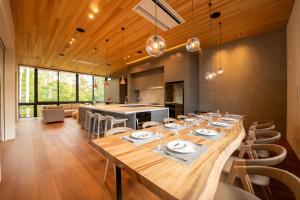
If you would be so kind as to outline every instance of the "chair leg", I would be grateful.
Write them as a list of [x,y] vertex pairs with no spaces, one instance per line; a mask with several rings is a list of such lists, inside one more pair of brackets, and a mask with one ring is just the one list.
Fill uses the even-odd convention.
[[262,188],[263,194],[266,200],[270,200],[269,195],[267,191],[266,186],[262,186]]
[[105,182],[107,177],[107,175],[109,164],[109,159],[106,160],[106,165],[105,169],[103,182]]
[[272,191],[269,185],[267,186],[266,187],[269,194],[272,194]]

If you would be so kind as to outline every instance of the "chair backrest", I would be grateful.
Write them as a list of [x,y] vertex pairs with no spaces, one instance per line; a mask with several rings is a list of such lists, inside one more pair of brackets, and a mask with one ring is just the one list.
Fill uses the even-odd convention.
[[254,144],[268,144],[273,143],[277,141],[281,138],[281,133],[276,131],[262,131],[260,132],[249,132],[247,137],[246,139],[246,143],[251,144],[252,141],[253,143]]
[[261,127],[266,126],[270,126],[274,124],[274,121],[272,120],[260,120],[262,121],[257,121],[252,123],[252,125],[260,126]]
[[187,116],[183,115],[179,115],[178,114],[177,119],[182,120],[188,118]]
[[197,117],[198,115],[194,113],[188,113],[187,116],[190,117]]
[[248,174],[261,175],[276,179],[277,180],[283,183],[289,187],[289,188],[293,193],[296,199],[296,200],[300,200],[300,179],[296,176],[287,171],[284,170],[271,167],[261,166],[253,166],[242,165],[238,166],[235,166],[234,169],[236,171],[236,175],[233,179],[229,180],[231,184],[232,184],[238,175],[241,179],[244,189],[254,194],[254,191],[250,180]]
[[265,121],[253,122],[251,126],[249,127],[249,131],[259,132],[264,131],[271,131],[275,129],[275,125],[273,121],[271,120],[267,120]]
[[105,116],[99,113],[94,113],[94,118],[100,121],[103,120],[107,120],[107,116]]
[[105,135],[107,136],[116,134],[121,133],[127,132],[129,131],[133,131],[134,129],[127,127],[116,127],[118,128],[113,128],[107,131]]
[[[254,144],[252,145],[243,145],[240,147],[239,158],[242,158],[240,159],[234,160],[233,165],[239,165],[239,161],[244,162],[248,165],[253,165],[270,166],[278,164],[284,160],[287,154],[287,150],[283,147],[279,145],[273,144]],[[258,158],[256,151],[258,150],[265,150],[273,153],[274,156],[266,158]],[[245,155],[246,153],[250,159],[243,159]]]
[[94,115],[92,112],[88,111],[86,111],[86,117],[93,117]]
[[163,118],[163,123],[168,123],[175,122],[178,120],[174,118],[165,118],[164,120]]
[[153,127],[154,126],[161,125],[161,123],[153,121],[147,121],[149,122],[144,122],[142,126],[142,128]]
[[111,122],[115,122],[115,118],[113,116],[109,115],[108,115],[105,117],[109,120],[111,120]]

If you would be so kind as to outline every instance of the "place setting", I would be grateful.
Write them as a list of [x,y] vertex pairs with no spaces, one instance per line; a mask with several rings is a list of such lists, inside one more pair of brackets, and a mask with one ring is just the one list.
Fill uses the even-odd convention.
[[136,131],[131,133],[131,134],[124,136],[121,137],[122,139],[134,144],[134,145],[138,145],[137,146],[145,144],[161,138],[165,137],[164,135],[157,132],[154,132],[146,130],[139,130],[141,131]]
[[189,135],[204,137],[205,138],[215,140],[220,138],[224,136],[224,133],[222,132],[217,131],[212,129],[200,128],[199,129],[193,130],[189,132]]
[[186,126],[175,123],[167,123],[163,125],[162,124],[161,129],[162,129],[171,131],[174,130],[178,131],[186,128]]
[[190,141],[178,139],[170,141],[164,141],[162,138],[159,144],[154,150],[156,152],[162,155],[170,158],[177,161],[187,164],[189,164],[200,157],[203,153],[207,151],[207,146],[201,144],[197,144]]

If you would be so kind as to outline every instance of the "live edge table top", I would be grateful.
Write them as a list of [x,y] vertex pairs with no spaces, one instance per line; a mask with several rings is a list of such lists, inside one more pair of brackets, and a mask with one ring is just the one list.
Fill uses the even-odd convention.
[[[172,136],[170,131],[161,129],[160,133],[165,135],[167,141],[178,139],[188,140],[199,144],[203,144],[208,147],[207,151],[201,155],[198,159],[189,164],[182,163],[159,154],[153,151],[159,143],[159,140],[154,141],[140,146],[137,146],[120,138],[131,133],[129,132],[106,137],[94,140],[92,144],[96,149],[111,161],[154,193],[163,199],[181,199],[190,200],[199,199],[208,200],[213,198],[218,185],[220,175],[223,167],[226,161],[230,156],[240,145],[245,135],[245,132],[241,121],[235,124],[231,129],[209,127],[204,123],[197,127],[188,128],[179,131],[179,136]],[[188,134],[191,130],[199,129],[197,128],[209,128],[224,132],[224,136],[216,140],[212,140],[201,137]],[[157,127],[150,127],[148,130],[157,132]]]

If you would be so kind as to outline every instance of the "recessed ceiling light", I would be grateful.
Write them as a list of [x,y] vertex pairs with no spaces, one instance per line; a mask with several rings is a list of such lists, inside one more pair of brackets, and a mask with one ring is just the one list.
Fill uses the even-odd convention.
[[64,55],[65,54],[62,53],[58,54],[59,56],[63,57]]
[[73,44],[73,42],[71,41],[69,41],[69,44]]
[[76,31],[80,33],[84,33],[85,31],[85,29],[79,27],[75,29],[77,30]]
[[99,9],[95,7],[95,8],[92,9],[94,13],[98,13],[99,11]]
[[213,13],[209,16],[213,19],[215,19],[221,16],[221,13],[219,12],[215,12]]
[[137,51],[138,54],[142,54],[144,52],[140,51]]
[[92,18],[93,20],[94,16],[93,14],[89,14],[88,16],[91,20]]
[[237,33],[237,37],[240,37],[241,35],[241,33]]
[[127,57],[128,58],[130,58],[129,54]]
[[75,38],[72,38],[71,41],[75,41]]

